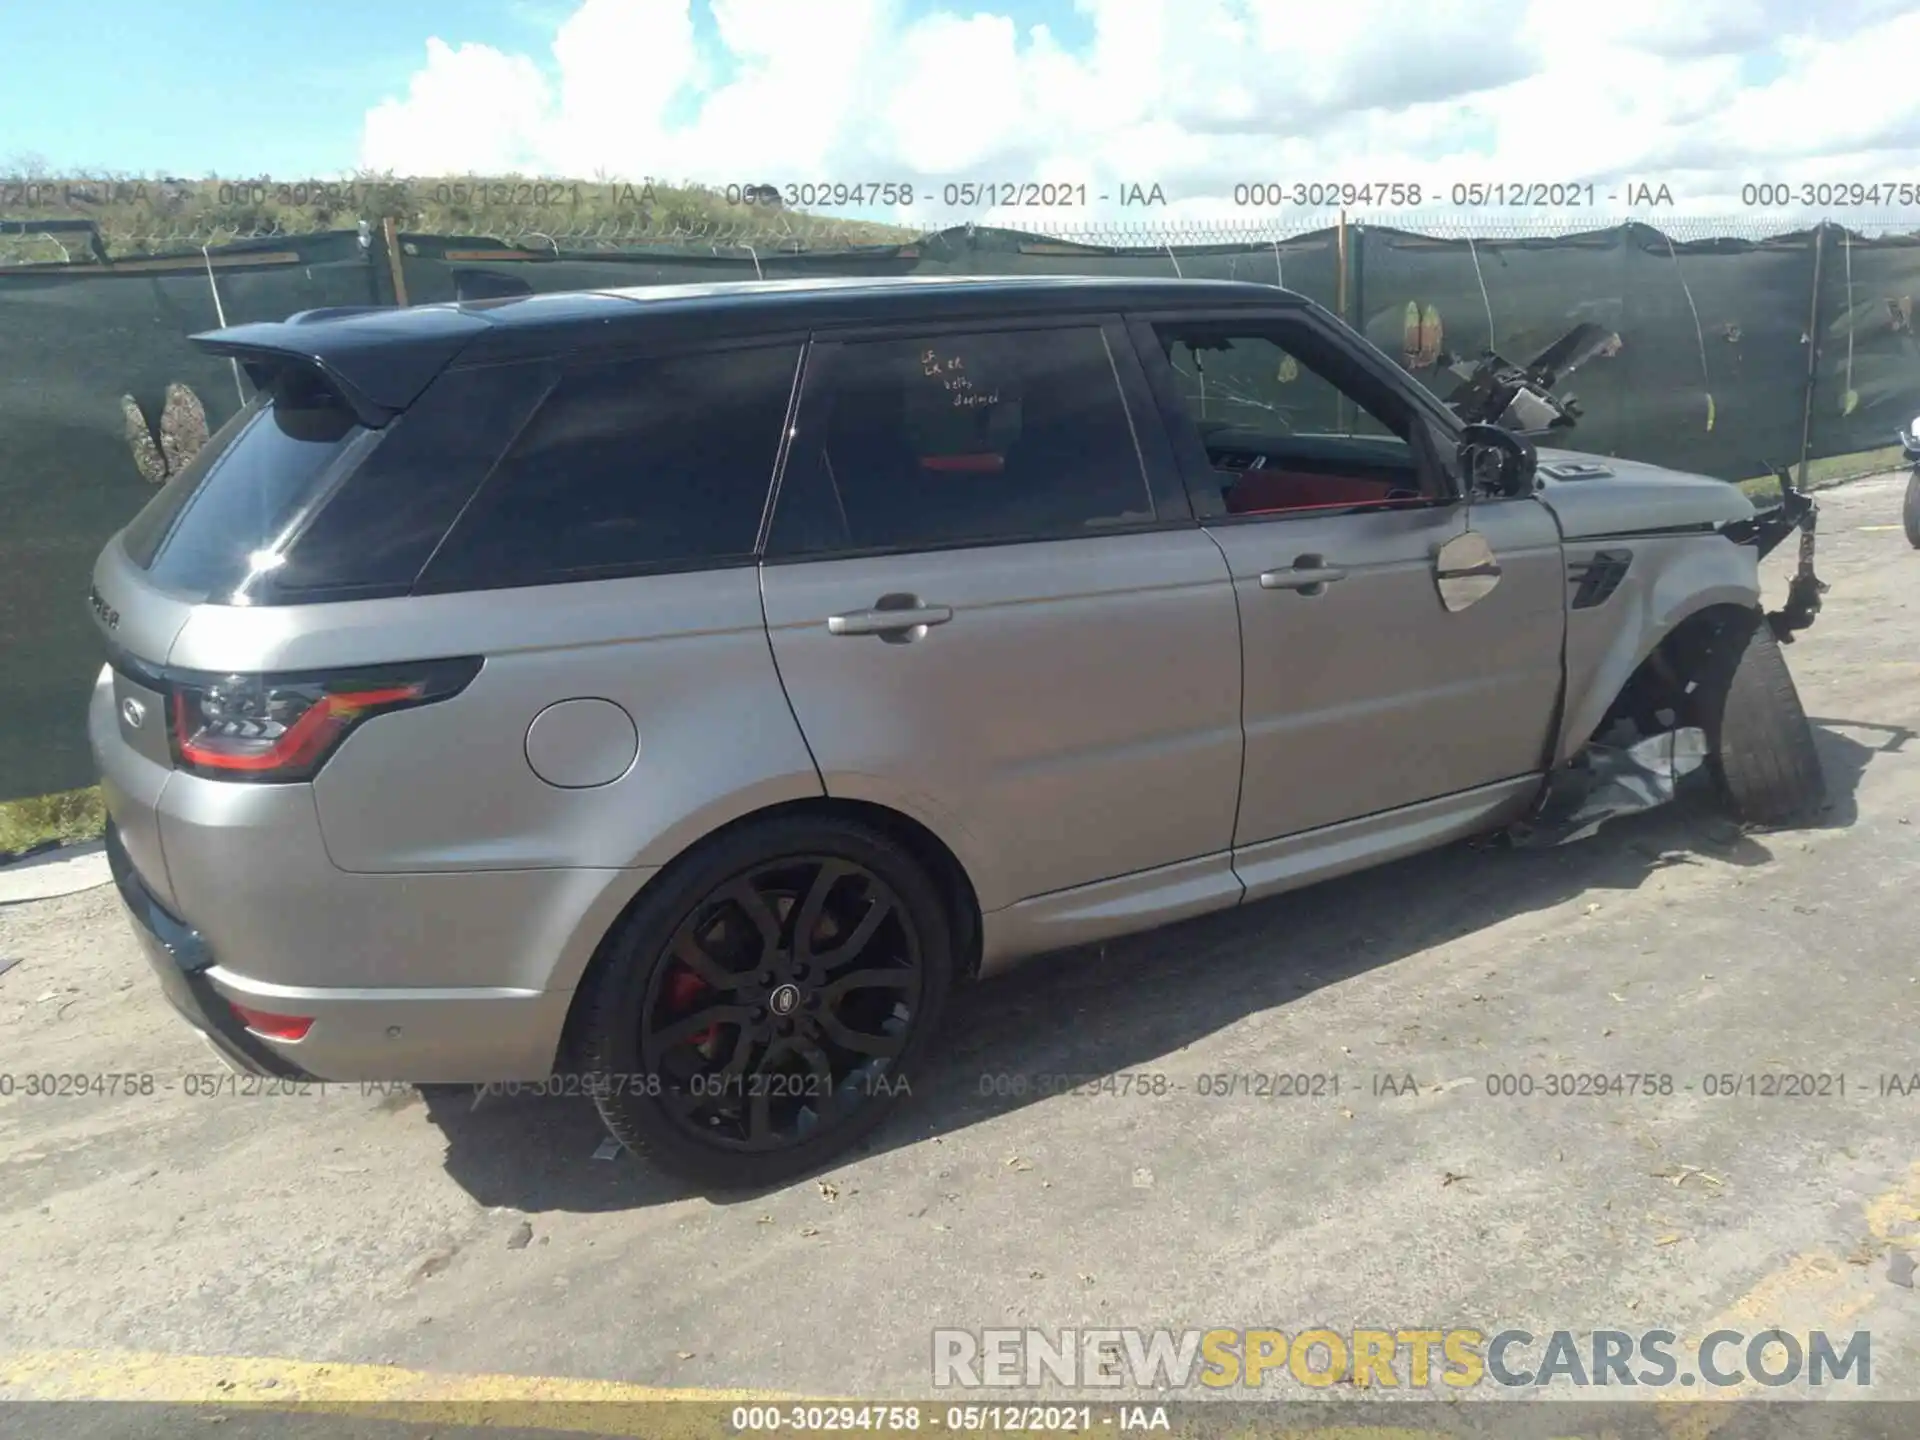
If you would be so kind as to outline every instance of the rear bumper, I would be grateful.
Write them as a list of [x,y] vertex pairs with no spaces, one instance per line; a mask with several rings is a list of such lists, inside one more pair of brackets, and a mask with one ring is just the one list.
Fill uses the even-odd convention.
[[135,872],[116,825],[109,821],[104,842],[112,876],[135,933],[170,1005],[232,1066],[243,1073],[289,1079],[313,1079],[297,1065],[279,1055],[243,1027],[209,980],[213,958],[202,937],[166,911]]
[[[227,1061],[247,1073],[295,1079],[455,1083],[546,1079],[556,1060],[573,991],[598,942],[652,870],[553,868],[363,874],[341,871],[325,851],[309,786],[227,784],[172,770],[137,743],[150,731],[128,732],[111,670],[102,670],[89,711],[89,731],[112,824],[109,853],[118,888],[140,942],[172,1006]],[[299,1041],[276,1040],[247,1030],[231,1010],[234,1002],[260,1011],[311,1018],[313,1024]],[[158,713],[158,697],[144,696],[150,713]]]
[[[134,868],[115,826],[109,824],[106,847],[114,880],[136,935],[170,1005],[227,1062],[242,1073],[293,1080],[353,1082],[464,1083],[543,1080],[553,1073],[571,993],[494,987],[427,989],[306,987],[260,981],[223,967],[205,937],[162,906]],[[298,1042],[275,1039],[248,1030],[231,1008],[234,1002],[261,1011],[312,1018],[312,1025]]]

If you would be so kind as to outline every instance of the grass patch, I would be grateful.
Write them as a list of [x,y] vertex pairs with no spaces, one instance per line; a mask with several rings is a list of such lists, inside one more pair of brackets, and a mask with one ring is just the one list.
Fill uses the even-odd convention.
[[[755,243],[762,252],[796,243],[803,249],[836,249],[853,245],[899,245],[921,238],[922,228],[851,219],[768,203],[748,203],[738,189],[659,180],[543,179],[519,175],[408,177],[362,170],[352,178],[313,186],[236,178],[172,179],[125,174],[90,179],[57,177],[30,161],[20,175],[4,175],[20,190],[6,218],[14,221],[87,219],[96,222],[109,255],[120,258],[161,251],[197,250],[201,244],[260,234],[299,235],[394,219],[402,231],[439,235],[596,237],[582,242],[591,250],[608,231],[658,243],[678,235],[704,253],[712,243]],[[71,236],[62,244],[32,233],[0,241],[0,256],[18,262],[90,261],[85,238]]]
[[0,803],[0,854],[18,852],[49,841],[67,843],[96,839],[104,833],[106,814],[101,794],[97,786],[88,788]]
[[[1809,460],[1805,486],[1809,489],[1818,489],[1868,475],[1899,469],[1904,464],[1902,447],[1895,445],[1873,450]],[[1775,477],[1768,475],[1739,482],[1743,492],[1756,501],[1770,501],[1778,498],[1779,488]]]

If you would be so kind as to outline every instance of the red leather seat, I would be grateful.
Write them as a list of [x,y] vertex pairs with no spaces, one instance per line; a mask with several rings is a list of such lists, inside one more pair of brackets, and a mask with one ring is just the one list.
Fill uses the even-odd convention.
[[1373,479],[1271,469],[1231,472],[1232,482],[1225,494],[1229,514],[1251,514],[1311,508],[1333,508],[1384,501],[1394,487],[1389,482]]

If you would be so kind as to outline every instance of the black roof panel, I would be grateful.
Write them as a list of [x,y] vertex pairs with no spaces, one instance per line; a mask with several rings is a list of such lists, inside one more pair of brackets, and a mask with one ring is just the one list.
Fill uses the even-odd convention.
[[483,363],[534,356],[613,350],[684,336],[794,335],[817,326],[880,325],[915,318],[959,320],[1017,309],[1030,315],[1168,307],[1310,304],[1295,292],[1246,282],[1092,276],[931,276],[923,277],[847,277],[692,283],[539,294],[381,310],[361,307],[302,313],[282,322],[245,325],[193,336],[194,342],[220,355],[290,357],[316,365],[374,408],[401,410],[449,363]]
[[836,319],[885,321],[929,309],[1001,309],[1009,302],[1051,310],[1173,305],[1306,302],[1292,292],[1246,282],[1095,276],[895,276],[887,277],[845,277],[684,283],[607,289],[593,293],[619,297],[650,308],[751,310],[773,319],[782,311],[791,311],[797,320],[830,314]]
[[[819,326],[882,325],[912,319],[963,321],[973,316],[1003,315],[1012,310],[1032,315],[1163,307],[1309,304],[1303,296],[1270,286],[1227,281],[1066,276],[933,276],[925,277],[849,277],[684,283],[471,302],[462,309],[484,313],[497,327],[476,341],[463,358],[475,362],[557,353],[581,353],[699,337],[797,335]],[[627,307],[619,313],[605,308],[609,302]]]

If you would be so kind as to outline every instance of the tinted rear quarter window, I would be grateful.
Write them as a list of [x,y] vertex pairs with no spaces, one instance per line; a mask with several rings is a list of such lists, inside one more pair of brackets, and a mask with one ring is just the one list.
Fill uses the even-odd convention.
[[447,370],[410,407],[382,431],[378,445],[351,470],[289,545],[283,564],[263,575],[253,594],[254,603],[294,603],[406,593],[435,549],[552,384],[554,369],[540,363]]
[[228,599],[252,571],[254,556],[268,549],[320,489],[333,466],[365,433],[338,399],[309,373],[284,370],[228,424],[129,526],[125,542],[130,555],[163,588],[215,599]]
[[143,570],[151,566],[163,540],[212,467],[265,406],[269,398],[258,393],[209,438],[188,464],[170,477],[154,497],[135,516],[122,533],[122,542],[130,559]]
[[888,550],[1082,535],[1155,519],[1155,509],[1112,357],[1098,325],[1061,328],[933,335],[923,339],[855,342],[822,348],[809,370],[769,548],[775,555],[796,556],[836,551]]
[[420,588],[435,591],[533,585],[752,561],[799,358],[798,342],[631,360],[583,368],[565,375],[513,445],[421,577]]

